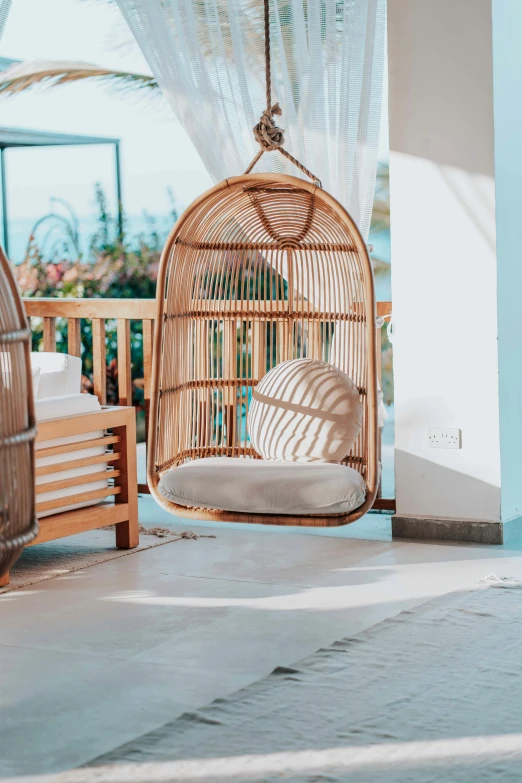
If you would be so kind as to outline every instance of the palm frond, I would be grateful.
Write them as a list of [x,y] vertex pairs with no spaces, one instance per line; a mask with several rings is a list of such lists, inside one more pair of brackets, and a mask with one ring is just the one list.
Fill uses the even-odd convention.
[[72,61],[26,61],[11,66],[0,74],[0,96],[7,96],[17,94],[39,85],[50,86],[64,85],[84,80],[98,80],[122,89],[131,88],[154,90],[160,90],[158,85],[153,76],[123,71],[116,71],[92,64]]

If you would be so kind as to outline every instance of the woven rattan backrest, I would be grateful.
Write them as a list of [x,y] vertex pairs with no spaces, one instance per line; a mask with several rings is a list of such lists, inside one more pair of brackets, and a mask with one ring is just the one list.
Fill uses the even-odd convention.
[[361,472],[370,488],[377,483],[377,397],[375,351],[375,307],[372,271],[367,249],[353,221],[337,201],[314,185],[293,177],[270,174],[250,174],[224,181],[193,203],[176,224],[164,248],[158,283],[158,304],[153,376],[151,430],[149,446],[149,479],[155,486],[160,472],[189,459],[212,456],[257,456],[247,441],[247,412],[252,389],[268,370],[282,361],[305,357],[323,359],[348,373],[359,389],[365,416],[360,437],[345,462]]
[[36,434],[30,358],[31,332],[9,263],[0,246],[0,577],[7,572],[22,550],[37,534],[38,528],[35,515],[34,440]]

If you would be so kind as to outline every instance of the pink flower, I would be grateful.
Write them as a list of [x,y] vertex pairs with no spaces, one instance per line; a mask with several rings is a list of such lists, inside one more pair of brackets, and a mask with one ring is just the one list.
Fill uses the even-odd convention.
[[79,276],[79,272],[77,267],[73,266],[65,271],[63,275],[63,282],[73,282],[77,280]]
[[52,264],[52,263],[47,266],[46,271],[46,275],[47,279],[50,284],[56,284],[60,281],[61,277],[61,272],[59,264]]

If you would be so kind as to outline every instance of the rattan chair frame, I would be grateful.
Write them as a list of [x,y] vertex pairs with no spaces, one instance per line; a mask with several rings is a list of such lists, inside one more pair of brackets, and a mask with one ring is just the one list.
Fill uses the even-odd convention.
[[[288,175],[248,174],[226,179],[193,202],[175,224],[164,246],[157,283],[157,303],[153,358],[147,476],[151,492],[160,505],[175,515],[216,521],[319,527],[340,526],[355,521],[368,511],[376,497],[379,481],[377,408],[376,313],[373,273],[366,245],[353,219],[333,197],[314,184]],[[293,516],[183,507],[169,501],[157,491],[161,473],[194,458],[217,456],[260,458],[249,444],[242,418],[242,408],[248,408],[248,393],[271,367],[283,360],[306,357],[324,359],[348,372],[359,389],[364,413],[361,434],[344,463],[362,473],[366,487],[365,503],[349,514]]]
[[0,580],[16,560],[25,546],[34,539],[38,531],[35,510],[34,443],[36,432],[30,356],[31,332],[20,296],[7,258],[0,246]]

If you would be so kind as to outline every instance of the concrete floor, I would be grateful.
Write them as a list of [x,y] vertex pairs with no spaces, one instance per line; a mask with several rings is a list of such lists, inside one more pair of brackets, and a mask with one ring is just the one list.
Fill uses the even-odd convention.
[[[269,673],[275,666],[289,664],[339,639],[358,632],[402,610],[449,591],[468,587],[490,574],[522,578],[522,545],[505,548],[391,542],[389,519],[372,515],[341,531],[303,531],[224,525],[213,531],[215,539],[184,540],[110,561],[0,596],[0,781],[10,776],[42,774],[72,768],[217,697],[229,693]],[[171,518],[148,497],[140,500],[140,517],[145,526],[168,524],[178,529],[210,527]]]

